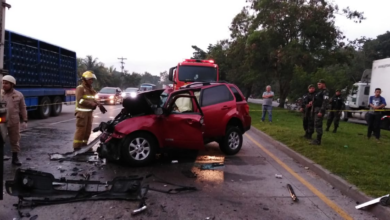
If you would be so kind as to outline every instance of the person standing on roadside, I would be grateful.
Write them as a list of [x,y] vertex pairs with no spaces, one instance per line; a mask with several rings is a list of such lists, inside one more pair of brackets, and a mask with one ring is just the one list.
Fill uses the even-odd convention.
[[272,104],[273,100],[274,92],[271,91],[271,87],[269,84],[266,88],[266,90],[263,94],[262,96],[263,100],[262,105],[262,119],[261,117],[262,122],[264,122],[266,114],[268,111],[269,122],[272,122]]
[[310,130],[315,130],[314,129],[314,121],[311,119],[312,105],[310,102],[312,102],[314,98],[315,92],[315,88],[312,84],[308,86],[308,92],[307,94],[303,96],[302,102],[300,110],[303,114],[303,127],[305,131],[305,135],[303,137],[307,139],[312,139],[312,134],[314,133],[309,133]]
[[76,151],[87,145],[91,132],[92,128],[93,116],[93,111],[98,107],[103,114],[108,111],[99,103],[95,99],[96,91],[92,87],[93,82],[97,79],[95,75],[92,71],[87,71],[82,74],[82,84],[76,88],[76,102],[75,106],[76,126],[76,132],[75,130],[73,145],[74,151]]
[[381,96],[381,91],[380,87],[375,89],[375,94],[374,96],[370,96],[369,100],[370,110],[368,113],[368,128],[367,137],[369,140],[373,131],[374,135],[378,142],[379,142],[380,137],[380,133],[381,127],[380,129],[381,123],[381,112],[387,104],[385,98]]
[[[314,101],[309,103],[312,103],[314,110],[312,118],[313,121],[314,119],[314,123],[317,135],[317,139],[316,140],[312,140],[311,144],[314,145],[321,145],[321,143],[323,132],[323,118],[326,112],[326,110],[329,104],[329,93],[324,80],[322,79],[321,78],[317,84],[319,91],[315,94]],[[314,133],[313,129],[312,131],[311,129],[310,133]]]
[[7,116],[8,120],[7,122],[8,134],[10,142],[12,154],[12,164],[18,166],[22,165],[18,157],[18,153],[20,152],[20,124],[22,119],[22,129],[27,129],[27,124],[28,118],[26,106],[23,94],[20,92],[15,90],[14,88],[16,84],[16,80],[12,75],[7,75],[3,77],[3,84],[2,88],[3,88],[1,92],[2,98],[7,104]]
[[334,119],[334,128],[333,133],[336,133],[339,126],[339,123],[342,112],[345,108],[344,100],[341,96],[341,91],[338,89],[337,88],[335,96],[330,100],[331,108],[328,116],[326,132],[327,130],[328,132],[330,127]]

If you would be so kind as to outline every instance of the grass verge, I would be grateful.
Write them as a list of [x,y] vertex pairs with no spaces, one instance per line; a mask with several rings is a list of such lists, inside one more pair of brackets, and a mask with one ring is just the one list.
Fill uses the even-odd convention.
[[[264,132],[299,153],[321,165],[333,173],[343,178],[352,184],[356,185],[360,190],[370,196],[377,197],[385,195],[389,193],[390,179],[390,131],[381,130],[381,143],[377,143],[373,136],[370,141],[366,139],[367,127],[368,126],[341,121],[337,133],[332,133],[333,127],[333,123],[329,132],[325,132],[326,124],[326,119],[324,119],[324,133],[321,146],[310,145],[308,140],[300,137],[304,135],[301,113],[278,108],[273,108],[273,123],[267,122],[268,114],[265,122],[261,122],[261,104],[250,104],[250,111],[252,119],[252,126]],[[316,134],[312,135],[315,139]]]

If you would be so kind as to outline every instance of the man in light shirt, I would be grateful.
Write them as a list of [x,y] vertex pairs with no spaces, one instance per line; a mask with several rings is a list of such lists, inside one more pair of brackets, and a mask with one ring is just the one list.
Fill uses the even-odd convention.
[[262,119],[261,117],[262,122],[264,122],[266,114],[268,111],[269,122],[272,122],[272,104],[273,100],[274,92],[271,91],[271,87],[269,84],[266,88],[266,90],[263,94],[262,96],[263,100],[262,105]]

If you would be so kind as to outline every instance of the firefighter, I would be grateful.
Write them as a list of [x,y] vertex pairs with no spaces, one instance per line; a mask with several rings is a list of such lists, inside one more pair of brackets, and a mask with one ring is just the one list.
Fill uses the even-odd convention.
[[95,96],[97,92],[92,88],[93,81],[97,79],[95,75],[92,71],[87,71],[82,74],[81,79],[83,83],[76,88],[76,106],[75,110],[76,122],[76,129],[74,137],[73,145],[74,151],[78,150],[82,147],[87,145],[91,133],[92,127],[93,115],[93,111],[98,107],[103,114],[107,111],[102,105],[95,100]]
[[338,126],[339,128],[339,123],[342,112],[342,109],[343,111],[345,107],[344,100],[341,96],[341,91],[338,89],[336,92],[335,96],[330,100],[331,107],[327,122],[327,126],[326,131],[329,131],[329,127],[330,128],[333,121],[334,119],[334,128],[333,133],[336,133]]
[[20,144],[19,146],[20,138],[20,123],[22,118],[22,129],[27,129],[27,124],[28,118],[27,113],[26,106],[23,94],[13,88],[16,84],[16,80],[12,75],[7,75],[3,77],[3,89],[1,92],[2,98],[7,104],[7,117],[8,121],[7,122],[8,134],[10,142],[12,154],[12,164],[18,166],[22,165],[18,158],[18,154],[20,151]]
[[[313,106],[313,114],[311,118],[313,120],[317,135],[317,139],[316,140],[312,140],[311,144],[316,145],[321,145],[321,143],[323,132],[323,118],[326,112],[327,107],[329,103],[329,93],[324,80],[321,79],[317,84],[319,91],[315,94],[314,101],[310,102]],[[314,133],[314,129],[309,129],[310,133]]]
[[310,131],[313,130],[314,126],[314,122],[312,119],[311,121],[312,104],[308,104],[313,101],[315,92],[315,88],[312,84],[308,86],[308,92],[305,96],[304,94],[300,111],[303,113],[303,127],[305,131],[305,135],[303,137],[307,139],[311,139],[313,133],[309,133],[309,127],[311,128]]

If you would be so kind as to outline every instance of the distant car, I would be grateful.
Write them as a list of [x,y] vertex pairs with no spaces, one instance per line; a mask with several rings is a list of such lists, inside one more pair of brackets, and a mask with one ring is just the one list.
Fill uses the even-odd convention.
[[121,95],[122,92],[120,88],[116,87],[104,87],[96,94],[95,99],[99,102],[105,104],[114,104],[114,105],[118,104],[122,104],[123,100],[123,98]]
[[128,87],[130,88],[126,88],[122,93],[122,97],[124,98],[128,97],[132,97],[133,98],[137,96],[139,89],[140,88]]

